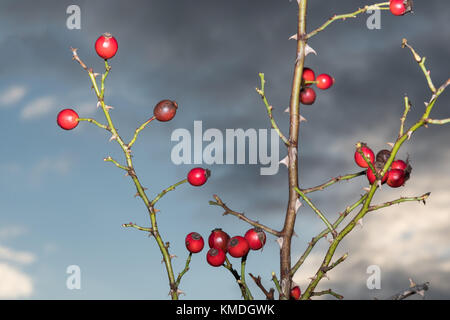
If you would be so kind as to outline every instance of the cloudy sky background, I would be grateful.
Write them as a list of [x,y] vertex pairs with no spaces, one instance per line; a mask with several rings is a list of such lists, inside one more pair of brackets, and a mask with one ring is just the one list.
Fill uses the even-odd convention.
[[[118,168],[101,160],[108,155],[122,161],[120,149],[97,127],[82,122],[74,131],[64,132],[55,125],[56,114],[61,108],[72,107],[83,117],[93,117],[104,122],[85,72],[71,58],[70,46],[78,48],[80,57],[98,72],[103,66],[92,46],[102,32],[111,32],[119,41],[119,52],[111,62],[113,68],[107,82],[106,102],[116,108],[111,113],[120,133],[128,141],[135,129],[151,115],[155,103],[166,98],[177,100],[180,107],[174,120],[168,123],[154,123],[141,134],[134,148],[136,171],[151,197],[169,185],[181,180],[193,165],[174,165],[170,160],[172,131],[180,127],[192,131],[194,120],[203,120],[203,129],[268,128],[270,123],[255,87],[259,85],[258,72],[266,73],[266,91],[278,123],[287,133],[288,116],[282,111],[288,106],[296,43],[287,39],[296,31],[296,1],[134,1],[132,5],[124,1],[10,1],[0,3],[0,147],[3,155],[0,161],[0,298],[63,299],[168,299],[167,279],[156,244],[142,232],[122,228],[120,224],[131,221],[144,226],[149,224],[145,208],[134,196],[134,187]],[[306,64],[318,73],[331,73],[337,81],[333,89],[318,92],[317,103],[300,111],[309,122],[302,123],[300,138],[300,182],[305,187],[319,184],[333,176],[359,171],[353,161],[354,143],[362,140],[378,151],[397,136],[405,92],[414,103],[407,124],[420,117],[429,94],[423,74],[409,52],[399,47],[403,36],[427,59],[436,87],[449,78],[450,30],[448,21],[449,3],[437,0],[415,1],[415,14],[397,18],[383,11],[380,31],[366,28],[367,15],[334,24],[309,42],[319,55],[308,57]],[[416,133],[400,152],[402,159],[409,155],[413,166],[412,177],[405,188],[394,190],[387,187],[377,194],[373,203],[431,192],[427,205],[408,203],[371,213],[340,246],[336,256],[348,252],[348,260],[330,273],[330,280],[323,280],[319,288],[332,288],[350,299],[384,298],[407,286],[410,276],[417,282],[432,282],[427,298],[450,299],[449,200],[450,178],[450,126],[432,126]],[[176,274],[182,269],[186,255],[184,236],[194,230],[207,237],[212,228],[221,227],[232,235],[243,234],[249,227],[207,204],[215,192],[232,208],[277,229],[281,228],[287,201],[287,170],[281,166],[278,175],[260,176],[258,165],[211,165],[212,177],[202,189],[184,185],[159,201],[159,226],[166,242],[170,240]],[[204,251],[193,258],[191,269],[180,284],[188,299],[239,299],[240,292],[228,271],[207,266]],[[364,176],[310,196],[331,221],[349,204],[355,202],[367,184]],[[335,13],[347,13],[372,1],[309,1],[308,30],[314,29]],[[271,235],[263,252],[251,253],[247,271],[260,275],[268,287],[271,271],[279,272],[278,246]],[[314,235],[323,229],[321,221],[304,205],[297,220],[293,259],[299,256]],[[327,242],[322,240],[295,278],[303,289],[321,261]],[[73,3],[81,7],[81,30],[66,29],[66,8]],[[66,267],[77,264],[81,269],[81,290],[66,289]],[[366,268],[378,264],[382,273],[381,290],[368,290]],[[433,112],[433,118],[449,118],[449,93],[443,94]],[[252,283],[254,297],[264,298]],[[280,146],[280,156],[285,157],[284,147]]]

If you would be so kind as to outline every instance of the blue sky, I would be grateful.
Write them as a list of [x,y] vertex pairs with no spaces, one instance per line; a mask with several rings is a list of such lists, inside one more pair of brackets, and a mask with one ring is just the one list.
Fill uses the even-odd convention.
[[[169,290],[157,244],[143,232],[121,228],[121,224],[131,222],[148,226],[148,217],[141,201],[133,197],[135,191],[130,179],[103,158],[109,156],[122,161],[121,151],[105,131],[83,122],[73,131],[61,131],[54,120],[61,108],[74,108],[83,117],[93,117],[104,122],[86,73],[71,58],[70,47],[76,47],[81,58],[98,72],[104,66],[93,50],[95,39],[103,32],[113,33],[119,42],[119,53],[111,60],[112,70],[107,81],[106,101],[115,108],[111,113],[120,134],[128,141],[136,128],[152,114],[153,106],[161,99],[175,99],[180,107],[173,121],[165,123],[154,122],[143,131],[134,147],[134,160],[137,173],[151,198],[166,187],[182,179],[194,165],[175,165],[170,161],[171,133],[178,128],[193,130],[193,121],[202,120],[204,129],[244,128],[267,129],[269,124],[264,107],[254,89],[258,84],[258,72],[266,73],[266,89],[280,127],[287,128],[288,118],[283,111],[287,105],[296,43],[287,39],[295,32],[296,3],[287,1],[175,1],[135,1],[132,6],[124,1],[1,1],[0,8],[0,145],[3,155],[0,164],[0,298],[53,299],[167,299]],[[307,64],[319,73],[331,73],[337,81],[332,89],[318,93],[317,103],[301,112],[308,120],[300,132],[300,181],[303,186],[316,185],[336,175],[359,171],[353,162],[354,143],[361,140],[380,150],[397,135],[404,93],[415,103],[409,117],[417,118],[429,96],[424,78],[409,52],[400,48],[401,38],[406,37],[426,57],[437,86],[449,77],[449,50],[448,3],[433,1],[416,1],[415,14],[396,18],[386,12],[382,13],[380,30],[367,30],[366,16],[335,24],[309,42],[319,55],[308,57]],[[439,126],[420,130],[399,154],[403,157],[410,155],[414,170],[407,186],[398,190],[384,188],[374,201],[380,202],[406,195],[420,195],[431,190],[432,194],[426,207],[411,202],[372,215],[341,246],[341,253],[349,252],[349,259],[324,282],[323,288],[333,287],[350,299],[388,296],[407,285],[409,276],[418,281],[431,281],[431,298],[450,298],[450,253],[447,247],[450,224],[448,217],[450,161],[449,127]],[[212,228],[221,227],[231,235],[243,234],[250,227],[207,204],[216,193],[232,208],[275,228],[281,228],[287,200],[287,173],[283,167],[274,176],[260,176],[258,165],[211,165],[212,177],[205,186],[196,189],[185,184],[159,201],[158,223],[165,240],[170,241],[176,274],[182,269],[187,254],[183,239],[188,232],[197,231],[207,238]],[[239,290],[227,270],[212,268],[205,263],[205,250],[193,257],[191,267],[180,287],[189,299],[240,299]],[[331,218],[357,198],[367,181],[361,178],[315,195],[312,200]],[[268,287],[271,271],[278,271],[278,245],[270,235],[263,252],[251,253],[247,271],[260,275]],[[309,29],[319,25],[334,13],[349,12],[371,1],[309,1]],[[296,228],[297,237],[293,246],[293,259],[301,254],[307,243],[323,226],[310,209],[302,206]],[[325,240],[313,252],[311,260],[294,279],[303,287],[312,275],[326,245]],[[369,291],[366,287],[366,267],[379,264],[383,273],[382,290]],[[81,30],[66,29],[66,7],[75,3],[81,7]],[[81,290],[68,290],[66,269],[70,264],[81,267]],[[448,118],[449,94],[445,93],[436,104],[435,118]],[[209,291],[212,284],[222,289],[214,295]],[[264,298],[253,284],[254,296]],[[280,157],[286,152],[280,145]]]

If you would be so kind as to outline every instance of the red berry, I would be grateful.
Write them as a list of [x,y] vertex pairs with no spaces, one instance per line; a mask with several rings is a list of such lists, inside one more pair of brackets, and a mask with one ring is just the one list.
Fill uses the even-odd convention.
[[118,49],[118,45],[117,41],[112,35],[108,33],[105,33],[102,35],[96,40],[95,45],[95,49],[97,53],[101,58],[105,59],[109,59],[115,56],[116,53]]
[[402,160],[397,160],[393,161],[391,165],[391,169],[395,169],[406,170],[406,169],[408,166],[408,164]]
[[167,100],[168,99],[158,102],[156,105],[153,112],[156,119],[163,122],[169,121],[174,118],[175,115],[178,107],[177,103],[175,101]]
[[[364,144],[362,144],[361,150],[367,159],[373,164],[375,159],[375,156],[372,150]],[[354,155],[354,159],[357,165],[363,168],[368,168],[369,166],[368,164],[359,152],[356,150]]]
[[211,248],[215,248],[223,250],[225,252],[227,251],[227,247],[230,236],[220,228],[213,229],[208,239],[208,243],[210,247]]
[[[315,74],[313,70],[309,68],[305,67],[303,70],[303,74],[302,75],[303,81],[315,81]],[[305,84],[305,86],[310,86],[311,84],[310,82],[309,84]]]
[[334,84],[334,80],[330,75],[326,74],[320,74],[316,79],[317,83],[316,84],[319,89],[325,90],[329,88]]
[[412,11],[412,1],[410,0],[390,0],[390,10],[393,15],[400,16]]
[[210,175],[210,171],[207,169],[205,169],[198,167],[190,170],[187,176],[187,179],[190,184],[194,186],[200,186],[204,184],[206,182]]
[[300,100],[302,104],[307,105],[311,105],[315,102],[316,98],[316,94],[314,90],[312,88],[308,87],[300,90]]
[[202,237],[199,233],[195,232],[191,232],[186,236],[185,240],[185,244],[188,251],[192,253],[197,253],[201,251],[203,249],[204,245],[204,241]]
[[217,267],[222,266],[226,259],[226,255],[224,251],[220,249],[212,248],[207,252],[207,262],[212,266]]
[[233,257],[238,258],[245,256],[249,252],[250,248],[249,244],[245,238],[241,236],[235,236],[229,240],[227,248],[228,249],[228,253]]
[[[375,174],[373,172],[370,168],[368,168],[366,174],[370,184],[373,184],[375,182],[376,178]],[[381,180],[382,184],[386,183],[388,176],[389,170],[382,178]],[[376,165],[375,168],[375,169],[379,171],[377,172],[381,172],[382,168],[381,166],[381,169],[377,169]]]
[[60,111],[57,116],[57,123],[62,129],[69,130],[74,129],[78,124],[78,115],[74,110],[70,109],[65,109],[61,111]]
[[301,290],[299,286],[296,286],[291,289],[290,294],[291,298],[295,300],[299,300],[301,296]]
[[262,229],[257,227],[250,229],[246,232],[244,236],[252,250],[257,250],[261,249],[264,245],[266,241],[266,235]]
[[405,171],[400,169],[391,169],[387,175],[388,176],[387,180],[387,184],[393,188],[396,188],[404,185],[405,181]]

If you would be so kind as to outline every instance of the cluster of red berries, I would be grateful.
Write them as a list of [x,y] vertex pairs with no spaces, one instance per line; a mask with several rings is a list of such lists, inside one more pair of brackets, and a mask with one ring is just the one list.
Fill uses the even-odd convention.
[[[259,250],[265,245],[266,239],[266,235],[262,229],[255,227],[247,231],[244,236],[235,236],[231,238],[226,232],[219,228],[213,229],[208,239],[209,249],[206,256],[207,262],[212,266],[217,267],[221,266],[226,262],[226,253],[235,258],[240,258],[246,256],[250,250]],[[195,232],[191,232],[186,236],[185,243],[187,250],[192,253],[198,253],[204,248],[204,241],[201,235]]]
[[[354,159],[357,165],[363,168],[367,168],[366,174],[370,184],[374,183],[384,167],[391,154],[389,150],[384,149],[379,151],[375,157],[374,152],[373,152],[364,142],[361,147],[361,151],[367,159],[373,166],[376,171],[375,174],[371,169],[368,163],[357,149],[355,152]],[[410,176],[412,169],[407,159],[406,161],[400,160],[394,160],[386,173],[381,179],[381,184],[387,183],[390,187],[395,188],[403,186]]]
[[315,102],[316,98],[316,94],[313,88],[310,87],[313,82],[320,89],[325,90],[331,87],[334,83],[334,78],[327,74],[321,74],[316,77],[314,71],[306,66],[303,70],[302,78],[303,80],[302,88],[300,92],[300,100],[302,104],[307,105],[311,105]]
[[413,0],[390,0],[390,10],[393,15],[400,16],[404,15],[412,11],[413,6],[412,1]]

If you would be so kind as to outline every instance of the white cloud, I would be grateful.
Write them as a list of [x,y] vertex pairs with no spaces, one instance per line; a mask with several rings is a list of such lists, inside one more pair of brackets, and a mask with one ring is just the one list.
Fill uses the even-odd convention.
[[25,95],[27,91],[25,87],[16,85],[17,86],[12,86],[1,92],[0,93],[0,106],[9,106],[18,103]]
[[72,164],[71,158],[67,156],[62,155],[58,156],[50,157],[45,157],[41,159],[31,168],[30,175],[30,181],[35,184],[39,184],[42,178],[50,173],[56,173],[60,175],[64,175],[68,173]]
[[0,246],[0,259],[3,260],[9,260],[9,261],[18,263],[23,264],[30,264],[34,262],[35,260],[35,255],[29,252],[20,251],[16,251],[6,247],[2,246]]
[[0,228],[0,239],[8,239],[16,237],[21,235],[25,233],[28,230],[24,227],[20,226],[4,226]]
[[29,276],[17,269],[5,263],[0,263],[0,299],[15,299],[28,297],[32,294],[33,290],[33,284],[32,280]]
[[21,113],[21,118],[25,120],[31,120],[37,117],[40,117],[45,115],[52,111],[56,106],[56,98],[52,96],[43,96],[45,97],[40,97],[32,101],[24,107]]

